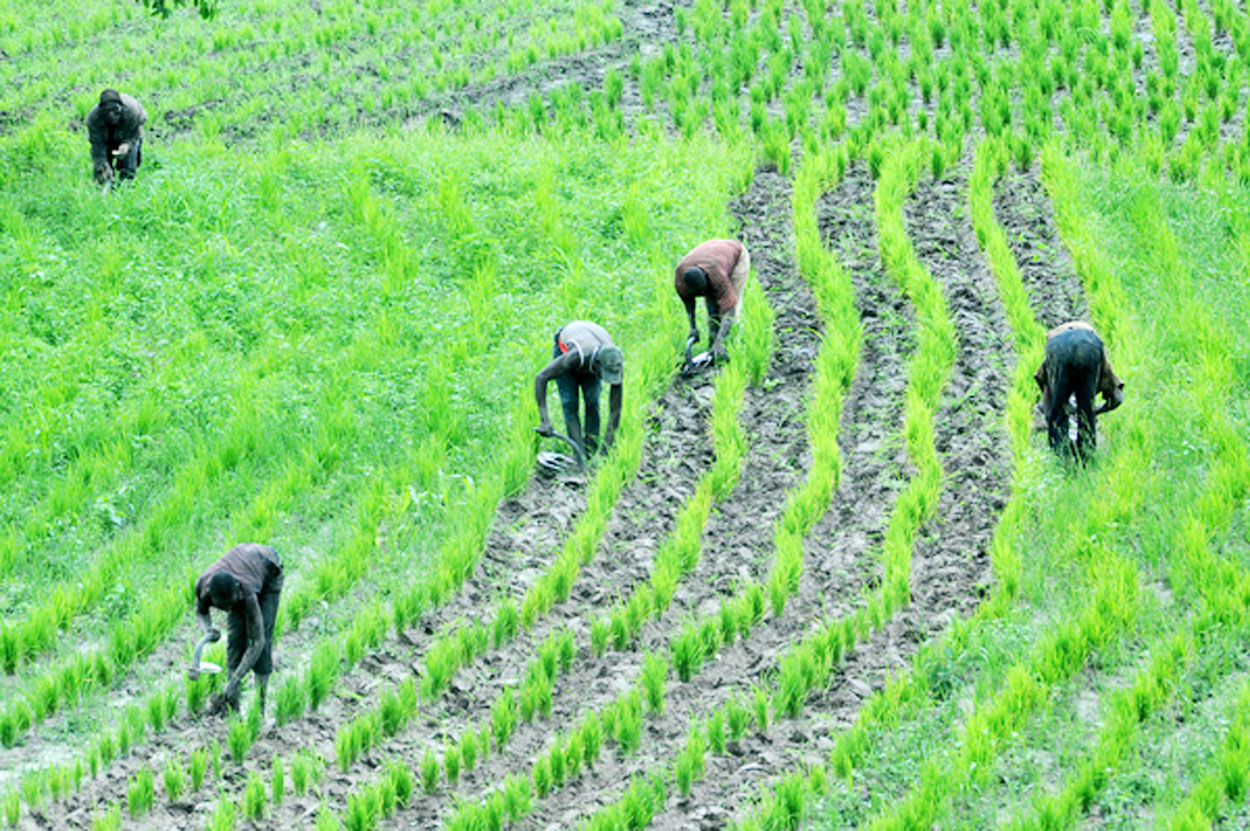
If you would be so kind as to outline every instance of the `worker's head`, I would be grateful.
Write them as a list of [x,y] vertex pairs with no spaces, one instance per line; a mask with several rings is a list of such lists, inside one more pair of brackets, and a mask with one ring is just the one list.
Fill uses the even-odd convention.
[[208,587],[211,600],[213,606],[224,610],[233,608],[237,601],[239,586],[237,579],[229,573],[224,571],[218,571],[211,576]]
[[111,125],[115,125],[120,122],[124,108],[122,102],[120,94],[118,91],[111,89],[105,89],[100,96],[99,107],[106,121]]
[[687,269],[683,272],[682,277],[688,292],[696,296],[706,296],[708,293],[708,280],[706,272],[700,267],[695,266]]
[[621,384],[623,379],[623,353],[617,346],[606,346],[597,350],[594,369],[603,381],[611,385]]

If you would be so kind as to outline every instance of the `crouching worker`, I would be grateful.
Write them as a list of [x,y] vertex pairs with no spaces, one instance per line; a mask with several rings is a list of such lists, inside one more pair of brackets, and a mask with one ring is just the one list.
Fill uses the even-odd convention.
[[[594,454],[598,448],[600,421],[599,407],[602,381],[610,385],[609,403],[610,413],[603,445],[605,450],[610,449],[620,422],[623,384],[623,354],[603,328],[592,322],[573,320],[555,333],[552,361],[536,376],[534,390],[541,422],[535,431],[546,438],[555,435],[548,415],[546,393],[549,380],[557,380],[567,432],[584,457]],[[579,395],[584,400],[585,418],[584,432],[579,415]]]
[[146,113],[142,106],[135,98],[112,89],[106,89],[101,93],[99,103],[87,114],[87,124],[95,181],[99,184],[107,186],[112,182],[115,166],[119,177],[123,180],[133,178],[141,162],[141,146]]
[[[1095,416],[1113,410],[1123,402],[1123,383],[1114,373],[1101,340],[1089,324],[1079,321],[1070,321],[1047,332],[1044,361],[1034,375],[1042,394],[1041,409],[1045,418],[1050,448],[1061,454],[1069,448],[1068,410],[1070,397],[1075,397],[1078,429],[1076,452],[1078,459],[1084,461],[1096,445]],[[1102,393],[1103,403],[1094,410],[1093,400],[1098,393]]]
[[[195,583],[196,619],[208,642],[220,640],[220,632],[211,625],[210,609],[215,608],[228,613],[227,681],[218,706],[223,704],[236,712],[239,708],[241,682],[250,670],[255,673],[258,690],[260,713],[264,714],[267,685],[272,669],[272,649],[273,633],[283,581],[283,569],[276,550],[268,545],[245,543],[233,547],[201,574]],[[187,671],[193,681],[199,676],[198,662]]]
[[727,358],[725,339],[738,313],[744,288],[750,269],[750,254],[740,242],[727,239],[713,239],[699,244],[677,263],[674,286],[685,307],[689,322],[689,330],[686,348],[686,370],[691,369],[691,349],[700,337],[695,318],[696,297],[704,297],[708,321],[709,353],[713,361],[723,363]]

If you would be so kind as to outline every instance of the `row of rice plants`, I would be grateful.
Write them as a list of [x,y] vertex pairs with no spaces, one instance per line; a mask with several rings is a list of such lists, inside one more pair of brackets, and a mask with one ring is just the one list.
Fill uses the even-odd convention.
[[[952,749],[929,761],[909,794],[870,820],[873,828],[896,828],[935,822],[957,791],[984,781],[992,773],[995,757],[1018,738],[1018,732],[1055,686],[1075,677],[1095,650],[1121,639],[1142,615],[1138,573],[1133,563],[1112,550],[1106,542],[1082,540],[1079,553],[1091,578],[1090,600],[1077,613],[1048,633],[1025,658],[1007,670],[1003,687],[990,698],[978,704],[965,721]],[[1060,227],[1089,294],[1101,332],[1116,332],[1117,354],[1131,365],[1140,348],[1120,308],[1109,310],[1120,315],[1120,326],[1112,326],[1113,317],[1098,318],[1098,310],[1107,308],[1106,297],[1120,294],[1119,281],[1098,264],[1096,250],[1076,230],[1070,204],[1052,189]],[[1129,462],[1128,470],[1148,469],[1148,439],[1135,418],[1116,463]],[[1142,499],[1135,487],[1132,493],[1117,493],[1093,511],[1090,519],[1102,528],[1108,518],[1131,516],[1133,503]],[[1055,145],[1047,145],[1043,167],[1052,178],[1061,153]]]
[[[754,693],[756,728],[764,732],[771,720],[795,718],[802,712],[808,693],[824,683],[846,653],[880,629],[910,598],[910,558],[919,531],[936,506],[941,470],[932,441],[933,420],[941,390],[954,359],[954,332],[937,286],[918,266],[902,233],[901,202],[918,173],[918,165],[929,148],[918,143],[897,147],[891,155],[898,165],[888,167],[877,192],[883,259],[902,289],[916,306],[922,327],[918,348],[909,365],[904,431],[909,458],[918,470],[897,500],[888,522],[883,553],[883,583],[852,617],[826,621],[781,656],[771,696],[760,687]],[[815,201],[824,190],[835,185],[846,165],[841,149],[806,162],[798,174],[795,199],[796,231],[803,240],[805,274],[823,302],[822,312],[833,313],[843,337],[859,343],[858,322],[850,284],[831,254],[820,243],[815,221]],[[703,776],[705,752],[726,753],[722,726],[740,719],[736,697],[710,714],[702,725],[692,725],[685,747],[664,771],[650,773],[651,791],[629,790],[622,797],[591,816],[588,827],[598,830],[646,827],[666,802],[663,783],[674,782],[680,795],[687,796],[693,783]],[[829,383],[841,393],[850,384],[852,367],[844,363],[834,367]],[[813,781],[823,781],[823,767],[810,772]],[[801,552],[801,536],[793,541]],[[822,354],[833,348],[826,342]],[[823,358],[817,372],[826,369]]]
[[[753,372],[762,375],[772,348],[771,328],[772,314],[757,287],[747,292],[741,335],[732,346],[732,362],[718,376],[713,403],[712,426],[718,461],[700,482],[725,479],[726,472],[718,469],[722,462],[739,467],[745,451],[737,415],[742,403],[746,383]],[[519,628],[529,629],[558,602],[567,598],[580,569],[596,552],[612,505],[608,502],[600,516],[592,516],[593,507],[602,502],[588,496],[588,508],[554,564],[529,591],[519,606],[505,599],[497,605],[494,624],[489,627],[489,639],[496,648],[515,638]],[[549,717],[555,673],[540,648],[525,674],[526,680],[517,690],[505,685],[490,708],[497,753],[503,751],[519,717],[528,723],[536,713]],[[488,626],[470,623],[444,634],[426,653],[422,692],[426,700],[439,696],[460,668],[473,661],[488,645]],[[388,736],[366,727],[380,717],[381,709],[363,715],[339,731],[341,736],[362,736],[353,746],[348,762]],[[657,395],[672,376],[658,370],[671,364],[669,338],[659,338],[651,354],[655,361],[650,392]],[[376,794],[377,784],[364,787],[359,800],[348,808],[348,817],[357,816]],[[634,472],[641,460],[641,435],[637,436],[638,446],[628,452],[629,469]],[[450,742],[447,747],[460,749],[476,732],[470,727],[459,740]],[[698,500],[698,488],[683,512],[683,517]],[[571,639],[565,651],[570,661],[575,650]],[[627,479],[613,476],[618,491]],[[411,700],[411,713],[416,713],[417,700]],[[438,770],[423,759],[425,770]],[[475,641],[477,646],[461,647],[465,641]],[[701,515],[705,519],[711,505],[705,505]],[[595,529],[594,535],[584,534],[582,528]],[[457,758],[455,749],[443,759]],[[620,458],[621,451],[614,451],[613,459]],[[678,532],[684,523],[679,517]],[[431,782],[423,773],[422,781]]]
[[[821,260],[813,215],[800,242],[801,261],[812,269],[805,274],[817,296],[823,319],[837,325],[826,337],[817,364],[814,394],[808,406],[808,432],[813,448],[813,467],[804,486],[790,496],[776,528],[777,559],[766,580],[742,588],[736,596],[723,601],[719,612],[701,621],[693,621],[671,639],[667,658],[656,652],[645,655],[636,688],[599,711],[587,713],[568,741],[557,736],[546,754],[540,757],[526,777],[511,782],[481,803],[463,803],[443,825],[449,829],[470,828],[501,816],[514,823],[533,809],[535,802],[563,784],[563,776],[548,773],[562,769],[558,757],[579,746],[581,733],[605,724],[624,756],[634,752],[640,739],[639,718],[643,712],[664,712],[665,681],[671,665],[681,682],[689,682],[707,659],[713,658],[722,646],[748,636],[751,627],[763,620],[765,587],[770,585],[774,615],[783,613],[786,596],[796,590],[801,569],[802,537],[824,513],[837,483],[840,466],[837,440],[842,399],[858,360],[859,326],[848,282],[830,259]],[[769,701],[760,687],[752,697],[754,716],[735,697],[716,720],[710,747],[724,753],[724,740],[738,741],[752,717],[762,730],[768,721]],[[812,641],[808,649],[826,649],[820,660],[825,672],[841,653],[843,630],[831,631],[823,638]],[[688,774],[693,773],[692,755],[681,768]],[[809,654],[805,669],[815,674]],[[688,786],[691,776],[679,774]],[[766,357],[764,343],[757,347]]]
[[748,448],[747,437],[738,419],[748,384],[756,385],[761,381],[772,351],[772,312],[758,290],[752,290],[745,301],[744,328],[754,336],[742,344],[741,355],[719,374],[713,399],[711,422],[715,462],[700,478],[695,490],[678,515],[673,533],[656,550],[649,579],[634,588],[628,598],[619,599],[606,617],[595,620],[591,628],[591,648],[596,656],[602,656],[610,642],[617,651],[629,648],[646,622],[668,610],[680,581],[691,573],[701,558],[703,530],[713,505],[726,499],[736,486]]
[[[1013,465],[1011,493],[994,533],[990,550],[997,584],[969,621],[956,621],[939,639],[922,645],[908,670],[865,701],[854,724],[839,735],[829,757],[830,774],[849,784],[855,771],[867,763],[875,735],[917,718],[920,712],[944,696],[945,656],[965,654],[989,622],[1005,617],[1011,610],[1020,591],[1022,551],[1021,533],[1028,520],[1028,498],[1041,471],[1032,462],[1032,404],[1037,392],[1031,369],[1040,358],[1045,329],[1033,316],[1028,295],[1002,229],[994,219],[991,201],[993,181],[1004,172],[1009,152],[1005,140],[984,140],[978,147],[970,183],[971,218],[980,245],[985,250],[1011,325],[1017,360],[1003,416],[1011,439]],[[733,827],[747,831],[796,827],[814,799],[818,800],[830,788],[829,776],[824,769],[793,772],[774,785],[762,788],[754,807],[736,821]],[[1073,531],[1073,543],[1081,538],[1081,533]],[[799,181],[803,181],[805,168],[800,170]]]
[[1229,804],[1234,807],[1246,798],[1250,781],[1250,684],[1243,683],[1229,710],[1229,727],[1217,752],[1216,766],[1200,777],[1183,803],[1164,821],[1160,821],[1157,826],[1172,831],[1199,831],[1211,828]]
[[1246,443],[1228,421],[1229,395],[1233,378],[1232,344],[1193,292],[1196,281],[1182,258],[1174,236],[1164,222],[1154,200],[1139,202],[1136,212],[1142,249],[1149,251],[1175,314],[1169,326],[1176,327],[1198,369],[1194,383],[1195,420],[1203,437],[1217,455],[1209,470],[1206,487],[1175,525],[1167,550],[1169,583],[1180,597],[1198,596],[1198,608],[1182,631],[1160,637],[1146,649],[1152,658],[1128,689],[1115,691],[1104,711],[1111,714],[1098,733],[1097,745],[1058,792],[1036,800],[1029,818],[1020,822],[1019,827],[1069,827],[1087,810],[1138,740],[1145,718],[1169,704],[1179,689],[1178,678],[1200,655],[1216,650],[1230,648],[1250,619],[1244,578],[1235,564],[1214,557],[1210,541],[1228,526],[1250,489],[1250,458]]

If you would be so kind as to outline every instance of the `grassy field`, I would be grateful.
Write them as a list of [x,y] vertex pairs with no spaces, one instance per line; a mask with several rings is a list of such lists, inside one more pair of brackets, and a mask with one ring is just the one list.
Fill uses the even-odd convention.
[[[18,3],[0,11],[0,622],[0,822],[16,828],[548,828],[1201,828],[1245,825],[1250,785],[1250,451],[1250,132],[1247,128],[1250,15],[1230,0],[998,0],[986,4],[844,0],[540,0],[223,4],[211,22],[184,9],[162,22],[131,2]],[[287,568],[267,719],[206,715],[221,677],[186,682],[194,577],[232,543],[274,544]],[[577,481],[539,475],[532,384],[558,326],[577,318],[601,322],[626,352],[625,410],[617,445]],[[1095,323],[1125,384],[1125,406],[1099,420],[1098,457],[1086,468],[1055,459],[1031,423],[1045,329],[1073,317]],[[672,265],[697,241],[735,235],[750,248],[755,270],[725,368],[689,379],[677,375],[685,318],[671,287]],[[137,95],[150,116],[138,179],[103,195],[91,181],[84,117],[106,85]]]

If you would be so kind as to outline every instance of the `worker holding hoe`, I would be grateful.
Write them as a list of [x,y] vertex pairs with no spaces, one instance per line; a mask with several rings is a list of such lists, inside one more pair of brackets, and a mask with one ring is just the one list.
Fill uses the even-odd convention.
[[[686,346],[684,371],[689,372],[695,367],[714,362],[723,363],[727,358],[725,339],[738,313],[744,288],[750,269],[750,256],[743,244],[735,240],[713,239],[701,243],[689,252],[678,264],[675,271],[675,288],[685,306],[690,326]],[[692,347],[700,338],[695,318],[695,302],[697,297],[704,297],[708,320],[709,351],[695,359],[691,358]]]
[[[1075,397],[1078,426],[1076,457],[1083,462],[1096,445],[1095,416],[1118,408],[1123,401],[1123,382],[1114,373],[1102,342],[1091,325],[1081,321],[1070,321],[1051,329],[1047,334],[1044,359],[1034,376],[1042,394],[1041,413],[1045,418],[1050,447],[1059,454],[1069,450],[1069,398]],[[1094,410],[1093,401],[1097,393],[1102,393],[1103,403]]]
[[[598,447],[600,423],[599,404],[602,381],[610,385],[609,403],[610,413],[603,445],[605,450],[611,448],[620,420],[623,390],[623,354],[603,327],[589,321],[572,321],[554,333],[553,360],[536,375],[534,391],[541,422],[535,431],[545,437],[555,436],[547,411],[546,396],[548,382],[555,378],[558,386],[569,440],[584,458],[595,453]],[[584,433],[579,416],[579,394],[584,401],[585,415]]]
[[213,703],[214,712],[226,707],[233,711],[238,711],[242,680],[250,670],[255,673],[258,689],[260,715],[264,714],[267,685],[272,669],[273,632],[283,581],[283,569],[276,550],[270,546],[254,543],[244,543],[232,547],[218,560],[205,569],[195,583],[196,619],[205,636],[195,648],[188,678],[198,679],[201,669],[199,654],[205,643],[218,641],[222,634],[211,625],[210,608],[215,608],[228,613],[227,680],[222,696]]

